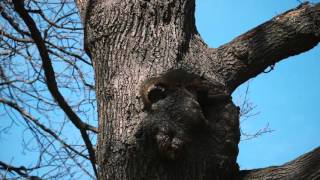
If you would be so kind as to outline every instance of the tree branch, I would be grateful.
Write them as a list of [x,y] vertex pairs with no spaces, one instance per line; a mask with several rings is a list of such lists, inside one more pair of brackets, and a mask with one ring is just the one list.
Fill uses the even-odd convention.
[[28,38],[20,38],[8,33],[7,33],[1,29],[0,28],[0,33],[1,35],[13,40],[18,42],[27,43],[33,43],[33,40]]
[[69,149],[76,154],[86,159],[90,159],[88,157],[75,149],[71,146],[65,142],[53,131],[52,130],[41,123],[34,117],[28,113],[16,103],[12,101],[7,100],[2,98],[0,98],[0,103],[7,105],[12,108],[19,112],[22,116],[23,117],[31,121],[32,122],[42,130],[47,133],[49,134],[55,139],[62,144],[65,148]]
[[83,140],[88,150],[89,155],[92,166],[95,173],[97,176],[97,171],[95,165],[95,153],[91,142],[89,136],[85,130],[92,130],[93,132],[97,132],[96,128],[83,122],[74,112],[65,100],[59,91],[57,85],[54,72],[51,61],[49,57],[49,53],[45,45],[45,42],[41,36],[41,34],[38,29],[33,19],[28,13],[24,7],[24,0],[13,0],[15,10],[23,20],[27,26],[31,34],[31,36],[34,40],[39,51],[40,57],[41,55],[42,64],[44,71],[46,79],[46,83],[51,94],[66,114],[71,121],[79,130],[81,134]]
[[21,29],[19,26],[19,24],[15,21],[13,17],[6,13],[4,9],[0,3],[0,11],[3,18],[6,19],[13,28],[22,35],[25,35],[30,36],[30,33]]
[[276,63],[286,58],[309,50],[317,45],[320,40],[320,3],[312,5],[305,3],[298,7],[282,14],[238,37],[232,41],[218,48],[217,50],[219,58],[222,62],[223,74],[227,84],[231,92],[237,87],[249,79],[256,76],[264,71],[267,67],[272,66]]
[[0,162],[0,170],[4,170],[9,172],[13,172],[19,175],[28,179],[39,180],[43,179],[37,176],[30,176],[28,175],[28,171],[31,171],[38,168],[39,167],[31,168],[26,168],[23,166],[18,167],[10,165],[10,164],[5,163],[1,161]]
[[296,159],[281,166],[275,166],[266,168],[251,170],[244,170],[240,172],[240,180],[251,180],[266,179],[270,180],[291,179],[299,180],[314,179],[319,179],[320,177],[320,146],[312,151],[299,157]]

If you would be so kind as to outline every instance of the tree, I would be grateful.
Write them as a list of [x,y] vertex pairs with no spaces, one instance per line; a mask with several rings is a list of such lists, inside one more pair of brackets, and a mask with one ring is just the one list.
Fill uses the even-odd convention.
[[[14,9],[27,26],[40,54],[46,83],[51,94],[70,120],[79,130],[88,152],[94,170],[96,161],[99,170],[95,171],[100,179],[286,179],[318,179],[320,166],[319,157],[320,152],[319,148],[283,166],[247,171],[239,171],[236,160],[240,135],[239,124],[239,109],[233,104],[230,95],[239,85],[263,72],[266,68],[274,65],[285,58],[312,49],[319,41],[320,5],[302,4],[298,7],[284,13],[240,36],[218,48],[208,48],[197,32],[194,17],[195,1],[191,0],[165,1],[92,1],[78,0],[77,4],[84,24],[85,40],[85,50],[91,59],[95,73],[95,86],[98,108],[99,125],[98,136],[97,159],[87,133],[89,130],[95,132],[95,128],[83,122],[65,100],[58,89],[46,42],[22,0],[13,0]],[[11,107],[20,111],[14,103]]]
[[[9,132],[20,133],[24,135],[17,134],[23,138],[23,151],[35,160],[28,162],[14,162],[9,161],[1,162],[2,178],[20,176],[25,177],[38,175],[45,179],[52,178],[59,179],[63,177],[67,179],[74,179],[84,174],[94,180],[94,174],[90,165],[90,159],[87,150],[91,143],[88,138],[94,143],[97,130],[93,125],[97,124],[96,117],[96,108],[94,88],[92,63],[82,50],[82,40],[83,30],[74,1],[25,1],[25,5],[22,10],[26,9],[29,20],[34,21],[37,27],[29,31],[17,12],[12,1],[0,1],[0,8],[1,17],[0,36],[0,96],[1,112],[5,111],[12,120],[7,123],[1,124],[1,134]],[[46,51],[39,52],[32,35],[37,32],[41,32],[41,38],[45,45]],[[41,60],[41,55],[50,56],[50,62],[45,65]],[[49,67],[50,71],[43,71],[44,67]],[[12,132],[11,128],[20,129]],[[71,122],[77,123],[76,128]]]

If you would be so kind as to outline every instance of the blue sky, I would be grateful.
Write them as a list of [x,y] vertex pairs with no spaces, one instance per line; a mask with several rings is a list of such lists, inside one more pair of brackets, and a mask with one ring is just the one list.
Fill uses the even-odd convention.
[[[257,106],[254,111],[260,113],[242,124],[242,129],[249,133],[253,133],[264,127],[269,123],[269,127],[275,132],[265,134],[255,139],[243,141],[239,144],[240,151],[238,162],[241,169],[247,169],[263,167],[274,165],[280,165],[301,155],[319,146],[320,146],[320,108],[319,104],[320,100],[320,45],[305,53],[287,59],[279,63],[275,66],[275,70],[267,74],[260,75],[249,82],[249,99]],[[242,1],[226,0],[198,0],[196,18],[198,31],[206,42],[211,47],[217,47],[229,41],[256,26],[287,10],[295,7],[300,3],[295,0],[284,0],[280,1],[276,0],[261,1],[251,0]],[[246,85],[239,87],[233,96],[236,103],[239,96],[244,94]],[[310,1],[315,3],[320,1]]]

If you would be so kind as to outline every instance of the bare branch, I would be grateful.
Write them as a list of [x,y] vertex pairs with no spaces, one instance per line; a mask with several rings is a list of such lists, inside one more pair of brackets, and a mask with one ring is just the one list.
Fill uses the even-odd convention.
[[69,149],[73,152],[82,157],[86,159],[90,159],[88,157],[75,149],[65,142],[53,131],[49,128],[42,124],[34,117],[28,113],[16,103],[2,98],[0,98],[0,103],[2,103],[9,106],[17,111],[25,118],[29,120],[35,124],[41,129],[45,132],[49,134],[55,139],[60,142],[63,146]]
[[98,174],[95,165],[95,153],[91,142],[86,130],[90,130],[94,132],[97,132],[96,128],[92,127],[92,126],[85,123],[77,116],[65,100],[61,94],[58,89],[52,64],[50,60],[49,53],[45,45],[45,41],[42,39],[41,34],[38,29],[35,23],[24,7],[24,0],[13,0],[14,7],[16,11],[20,16],[23,20],[27,26],[31,34],[31,36],[34,40],[36,44],[40,54],[45,75],[48,88],[50,92],[59,105],[64,111],[67,115],[71,121],[79,130],[88,150],[91,163],[95,174]]
[[[0,9],[2,17],[7,20],[12,27],[18,32],[21,34],[26,35],[28,35],[29,37],[30,33],[21,29],[19,25],[14,19],[14,18],[5,12],[4,9],[0,3]],[[2,8],[2,12],[1,10]]]
[[72,52],[66,51],[65,49],[54,44],[49,41],[46,41],[46,43],[62,52],[66,54],[74,57],[91,66],[93,65],[91,64],[93,63],[89,62],[83,58],[79,55]]
[[242,130],[242,128],[240,128],[241,134],[242,138],[241,136],[241,141],[248,140],[250,140],[258,137],[264,134],[273,132],[275,130],[270,129],[269,124],[268,122],[266,126],[265,124],[265,127],[260,129],[256,132],[252,134],[247,133]]
[[13,172],[23,177],[33,180],[39,180],[43,179],[37,176],[30,176],[28,175],[28,171],[30,171],[38,168],[39,167],[31,168],[27,168],[24,166],[17,167],[12,165],[10,165],[1,161],[0,162],[0,170],[4,170],[9,172]]
[[31,39],[22,38],[16,37],[10,34],[5,32],[4,30],[0,29],[0,35],[2,35],[8,38],[18,42],[29,43],[33,43],[33,40]]

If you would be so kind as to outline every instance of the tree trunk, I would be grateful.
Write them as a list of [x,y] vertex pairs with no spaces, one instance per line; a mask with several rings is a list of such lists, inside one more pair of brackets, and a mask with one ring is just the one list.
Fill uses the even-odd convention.
[[95,73],[99,120],[99,134],[97,152],[99,179],[122,180],[134,179],[141,180],[196,180],[231,179],[243,177],[239,170],[236,160],[240,136],[239,129],[239,110],[231,100],[231,92],[243,82],[260,73],[267,67],[279,61],[284,58],[310,49],[319,42],[319,5],[315,6],[305,5],[284,14],[262,25],[229,43],[217,49],[208,48],[201,38],[196,29],[194,16],[195,6],[195,0],[173,0],[163,1],[157,0],[123,1],[77,0],[85,26],[86,48],[93,61]]

